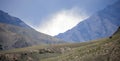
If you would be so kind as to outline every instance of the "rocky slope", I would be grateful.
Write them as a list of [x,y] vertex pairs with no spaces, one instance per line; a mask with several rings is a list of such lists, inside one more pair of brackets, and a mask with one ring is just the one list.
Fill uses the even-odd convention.
[[64,33],[62,33],[56,36],[55,37],[65,40],[71,42],[69,41],[76,42],[80,42],[92,40],[103,38],[107,37],[113,34],[120,25],[120,1],[118,1],[112,5],[109,6],[102,10],[91,16],[87,19],[81,22],[73,28]]
[[37,31],[33,29],[29,26],[19,19],[15,17],[11,16],[8,14],[2,11],[0,11],[0,50],[3,50],[15,48],[19,48],[29,46],[41,44],[39,45],[50,44],[62,43],[63,41],[60,40],[51,36],[38,32]]

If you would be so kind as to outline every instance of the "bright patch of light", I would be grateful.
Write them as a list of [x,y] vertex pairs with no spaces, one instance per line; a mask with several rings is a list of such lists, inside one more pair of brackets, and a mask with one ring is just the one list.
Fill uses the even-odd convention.
[[43,19],[48,21],[41,24],[43,25],[39,25],[41,26],[36,29],[41,32],[49,35],[54,36],[60,33],[62,33],[72,28],[78,24],[78,23],[82,21],[86,18],[88,17],[82,12],[84,11],[81,11],[77,8],[73,8],[69,10],[63,10],[56,13],[50,16],[46,19]]

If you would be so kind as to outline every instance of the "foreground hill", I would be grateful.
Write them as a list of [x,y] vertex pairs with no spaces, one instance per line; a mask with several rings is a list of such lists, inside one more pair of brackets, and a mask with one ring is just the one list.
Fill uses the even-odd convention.
[[64,33],[62,33],[54,37],[56,37],[70,42],[71,41],[76,42],[80,42],[94,40],[110,36],[111,35],[118,29],[116,28],[120,26],[120,0],[118,1],[117,2],[113,4],[98,12],[91,16],[87,19],[79,23],[78,25]]
[[51,36],[38,32],[29,26],[19,19],[15,17],[13,17],[6,13],[0,10],[0,50],[3,50],[17,48],[25,47],[29,46],[36,45],[40,44],[38,45],[51,44],[61,43],[64,42],[60,40]]
[[0,61],[120,61],[120,27],[113,35],[107,38],[96,40],[88,42],[79,43],[71,44],[62,44],[56,45],[40,46],[36,46],[24,48],[9,50],[5,51],[1,51],[0,54]]

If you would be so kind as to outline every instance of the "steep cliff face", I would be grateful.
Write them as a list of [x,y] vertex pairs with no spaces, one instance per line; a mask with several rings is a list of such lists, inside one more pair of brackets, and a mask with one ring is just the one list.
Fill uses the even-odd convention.
[[64,42],[60,40],[51,36],[38,32],[29,26],[19,19],[15,17],[13,17],[6,13],[2,11],[0,11],[0,50],[4,50],[8,49],[17,48],[25,47],[34,45],[43,44],[52,44],[61,43]]
[[91,16],[87,19],[79,23],[78,25],[64,33],[62,33],[54,37],[56,37],[67,41],[80,42],[86,41],[93,40],[101,38],[107,37],[113,34],[120,25],[120,1],[119,1],[115,3],[114,4],[109,6],[102,10]]

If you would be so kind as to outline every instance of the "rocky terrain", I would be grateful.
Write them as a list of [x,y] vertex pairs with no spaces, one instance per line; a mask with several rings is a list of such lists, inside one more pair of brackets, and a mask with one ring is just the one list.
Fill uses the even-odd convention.
[[54,44],[63,43],[63,41],[59,39],[53,37],[39,32],[35,30],[29,26],[19,19],[15,17],[9,15],[9,14],[2,11],[0,11],[0,45],[1,49],[0,50],[6,50],[16,48],[20,48],[29,46],[38,45],[38,44],[41,45],[50,44]]
[[71,42],[82,42],[87,41],[94,40],[107,37],[111,36],[117,29],[120,25],[120,1],[117,1],[117,2],[111,5],[110,5],[102,10],[94,14],[85,20],[76,25],[75,27],[69,30],[64,33],[62,33],[56,36],[54,36],[63,40],[65,40]]

